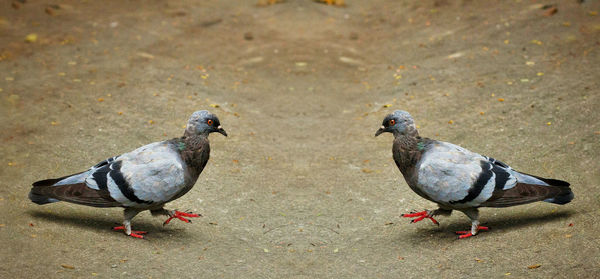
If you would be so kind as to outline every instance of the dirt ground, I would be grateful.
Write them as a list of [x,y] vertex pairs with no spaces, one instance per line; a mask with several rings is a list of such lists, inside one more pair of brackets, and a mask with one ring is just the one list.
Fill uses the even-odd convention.
[[[600,112],[600,1],[444,1],[346,0],[343,7],[325,5],[308,0],[289,0],[275,5],[257,5],[257,1],[5,1],[0,2],[0,178],[0,278],[489,278],[533,277],[592,278],[600,272]],[[109,230],[122,220],[122,209],[101,209],[63,203],[38,206],[26,199],[32,181],[78,172],[106,158],[154,141],[180,136],[190,113],[205,108],[217,114],[230,136],[211,135],[212,157],[193,190],[168,207],[202,213],[204,217],[189,225],[178,221],[162,227],[163,220],[144,212],[133,220],[134,229],[150,231],[143,241]],[[412,224],[398,215],[411,211],[436,207],[410,191],[391,158],[392,135],[373,136],[385,115],[396,109],[408,110],[415,118],[422,136],[448,141],[504,161],[525,172],[570,181],[576,197],[568,206],[539,203],[504,209],[482,209],[481,221],[493,230],[461,241],[452,232],[470,227],[469,219],[460,213],[440,219],[440,227],[427,222]]]

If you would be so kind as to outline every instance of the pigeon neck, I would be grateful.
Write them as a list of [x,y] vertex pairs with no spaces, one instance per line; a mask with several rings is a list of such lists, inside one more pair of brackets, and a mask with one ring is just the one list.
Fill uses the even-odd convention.
[[417,135],[419,134],[413,135],[406,135],[398,134],[400,135],[395,135],[395,139],[394,144],[396,146],[402,150],[407,151],[411,151],[418,150],[418,140],[421,138]]
[[190,135],[185,135],[181,138],[181,142],[185,144],[185,150],[192,151],[202,148],[204,144],[208,143],[208,139],[207,135],[199,134],[201,135],[194,135],[188,136]]
[[208,132],[199,134],[191,132],[186,129],[183,136],[185,138],[191,138],[201,136],[205,138],[207,138],[209,133]]
[[419,136],[418,132],[417,130],[413,128],[413,129],[408,128],[402,132],[395,130],[392,131],[393,134],[396,139],[401,138],[418,138]]
[[415,166],[417,161],[419,160],[424,149],[423,139],[417,135],[412,136],[406,135],[395,136],[393,147],[393,153],[394,159],[398,167],[402,173],[405,177],[410,176],[412,168]]
[[204,135],[194,135],[190,136],[183,136],[183,137],[174,139],[174,144],[181,156],[186,165],[187,165],[193,169],[195,173],[194,176],[199,175],[208,160],[210,149],[208,138]]

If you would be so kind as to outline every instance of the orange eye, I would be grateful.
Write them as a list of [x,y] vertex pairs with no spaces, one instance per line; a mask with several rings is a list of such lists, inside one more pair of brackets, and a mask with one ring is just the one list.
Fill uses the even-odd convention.
[[395,125],[396,121],[393,119],[392,118],[389,122],[390,127],[391,126]]
[[208,121],[207,119],[207,124],[210,125],[214,124],[213,123],[213,120],[209,119]]

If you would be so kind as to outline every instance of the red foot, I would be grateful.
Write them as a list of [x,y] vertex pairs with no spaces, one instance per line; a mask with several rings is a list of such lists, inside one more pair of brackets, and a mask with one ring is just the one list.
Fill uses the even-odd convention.
[[[145,231],[134,231],[132,230],[130,235],[129,236],[142,239],[144,238],[143,235],[148,233]],[[116,231],[123,230],[124,232],[125,228],[124,226],[116,226],[118,227],[113,227],[112,230]]]
[[419,217],[417,218],[412,220],[411,223],[415,223],[420,221],[426,218],[430,219],[434,224],[439,225],[439,222],[432,217],[433,216],[428,215],[428,211],[424,211],[420,212],[407,214],[402,214],[401,217],[411,218],[414,217]]
[[[473,236],[473,235],[470,230],[468,231],[458,231],[455,233],[459,235],[459,239],[462,239],[467,238]],[[489,231],[490,228],[485,226],[478,226],[478,231]]]
[[163,224],[164,225],[168,224],[173,218],[178,218],[178,219],[187,223],[189,223],[192,221],[183,217],[200,217],[203,215],[190,213],[175,211],[174,215],[169,217]]

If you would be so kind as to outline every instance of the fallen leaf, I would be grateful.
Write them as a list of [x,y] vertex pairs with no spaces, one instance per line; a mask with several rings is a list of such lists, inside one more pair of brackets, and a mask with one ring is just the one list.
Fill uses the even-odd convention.
[[526,268],[530,269],[536,269],[542,266],[540,265],[542,264],[533,264],[535,265],[531,265]]
[[455,122],[453,120],[449,120],[448,123],[448,124],[452,124]]
[[557,13],[558,11],[559,10],[555,7],[552,7],[548,9],[544,12],[545,17],[546,16],[551,16]]
[[535,39],[531,41],[531,43],[539,45],[540,45],[544,44],[540,41],[538,40],[535,40]]
[[28,34],[25,38],[25,42],[30,43],[35,43],[37,41],[38,37],[38,35],[34,33],[30,33],[32,34]]
[[504,102],[506,100],[503,98],[498,98],[499,103],[500,102]]
[[62,267],[66,269],[75,269],[75,267],[71,265],[63,264],[61,264],[61,268]]

